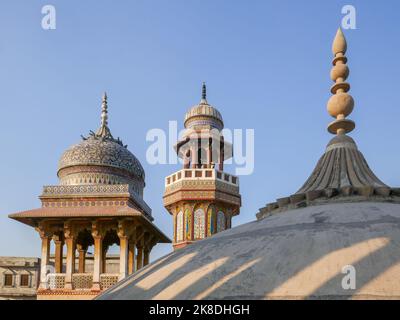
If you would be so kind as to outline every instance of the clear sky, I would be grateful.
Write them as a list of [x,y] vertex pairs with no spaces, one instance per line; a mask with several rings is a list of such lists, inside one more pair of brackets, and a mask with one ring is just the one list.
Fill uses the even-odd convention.
[[[171,237],[173,221],[162,205],[164,177],[179,169],[180,165],[151,165],[146,162],[146,133],[153,128],[168,129],[168,120],[178,120],[182,129],[184,115],[189,107],[199,102],[202,80],[208,83],[208,102],[217,107],[223,116],[227,128],[255,129],[255,172],[251,175],[241,177],[242,208],[240,216],[233,219],[234,226],[253,220],[258,209],[267,203],[296,192],[311,172],[331,136],[326,131],[327,124],[332,120],[326,111],[326,103],[330,95],[331,43],[342,18],[341,9],[344,4],[354,4],[357,15],[357,30],[344,30],[348,43],[351,91],[356,103],[354,111],[349,118],[356,122],[356,130],[351,134],[378,177],[391,186],[400,186],[399,100],[400,48],[399,39],[400,1],[230,1],[226,0],[114,1],[37,1],[7,0],[0,3],[0,178],[0,255],[25,256],[40,256],[39,235],[31,228],[6,217],[10,213],[40,207],[39,196],[43,185],[57,184],[57,161],[67,147],[80,141],[80,135],[99,127],[101,95],[105,89],[109,97],[109,124],[113,134],[122,138],[142,163],[146,172],[145,200],[152,207],[156,225]],[[55,5],[57,29],[44,31],[41,26],[41,7],[47,4]],[[152,259],[172,250],[170,245],[157,245]]]

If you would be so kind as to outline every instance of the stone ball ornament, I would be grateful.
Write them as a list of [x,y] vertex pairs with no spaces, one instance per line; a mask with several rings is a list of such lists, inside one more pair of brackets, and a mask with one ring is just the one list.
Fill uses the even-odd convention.
[[330,115],[335,118],[341,115],[345,116],[346,117],[353,111],[354,105],[354,101],[352,97],[352,96],[347,93],[343,92],[332,95],[327,104],[327,109]]
[[349,75],[349,69],[347,65],[345,64],[336,64],[336,65],[332,67],[331,71],[330,76],[333,81],[335,81],[340,78],[340,79],[345,80]]

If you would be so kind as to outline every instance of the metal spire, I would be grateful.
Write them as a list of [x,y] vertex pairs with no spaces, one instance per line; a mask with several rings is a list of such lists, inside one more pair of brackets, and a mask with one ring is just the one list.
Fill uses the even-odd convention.
[[102,104],[101,121],[101,127],[105,127],[108,126],[108,112],[107,95],[105,91],[102,98]]
[[101,121],[101,125],[99,129],[97,131],[95,135],[96,137],[103,138],[114,139],[108,127],[108,110],[107,95],[105,91],[102,98],[102,102]]
[[207,104],[206,93],[206,85],[204,81],[202,84],[202,97],[200,103],[202,103]]

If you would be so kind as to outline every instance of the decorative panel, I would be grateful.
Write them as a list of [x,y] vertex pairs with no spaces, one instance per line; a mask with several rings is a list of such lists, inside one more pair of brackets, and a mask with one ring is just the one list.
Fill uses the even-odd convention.
[[225,230],[226,226],[225,225],[225,216],[223,212],[221,211],[219,211],[217,217],[217,232],[219,232]]
[[177,214],[176,219],[176,241],[179,242],[183,240],[183,212],[181,211]]
[[201,239],[205,237],[205,214],[203,209],[197,209],[194,214],[194,238],[197,239]]

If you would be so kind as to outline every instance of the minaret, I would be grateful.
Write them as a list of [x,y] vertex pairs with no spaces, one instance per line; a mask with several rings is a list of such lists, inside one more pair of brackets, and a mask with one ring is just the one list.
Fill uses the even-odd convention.
[[186,130],[182,140],[177,143],[175,147],[177,154],[183,161],[183,169],[169,176],[165,180],[164,205],[173,218],[174,231],[173,244],[175,249],[182,247],[194,241],[200,240],[231,227],[231,218],[238,214],[241,204],[241,197],[239,193],[239,178],[224,171],[224,161],[232,157],[232,145],[225,141],[221,131],[224,125],[220,111],[208,104],[207,99],[206,85],[203,83],[200,103],[191,108],[186,114],[184,124]]

